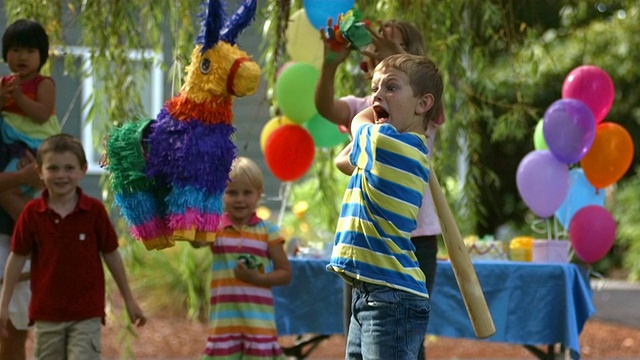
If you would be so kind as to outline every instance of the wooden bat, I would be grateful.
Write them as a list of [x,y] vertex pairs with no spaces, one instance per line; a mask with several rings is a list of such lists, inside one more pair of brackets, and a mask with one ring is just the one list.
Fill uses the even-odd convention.
[[472,264],[467,250],[464,244],[461,234],[439,184],[435,173],[431,170],[429,180],[429,186],[441,227],[443,239],[448,252],[453,271],[476,336],[481,339],[487,338],[493,335],[496,331],[495,326],[493,321],[475,271]]

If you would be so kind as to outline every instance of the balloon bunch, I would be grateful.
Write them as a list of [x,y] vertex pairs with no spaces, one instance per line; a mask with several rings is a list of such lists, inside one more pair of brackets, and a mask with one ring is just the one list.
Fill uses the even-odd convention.
[[554,215],[563,227],[568,230],[570,239],[577,256],[587,263],[593,263],[603,258],[613,245],[616,229],[615,221],[604,207],[605,196],[602,190],[618,181],[630,167],[634,151],[632,138],[621,125],[611,122],[603,122],[612,106],[615,92],[613,82],[607,73],[597,66],[583,65],[572,70],[565,78],[562,89],[562,98],[551,104],[537,125],[534,134],[534,150],[525,156],[518,166],[516,180],[520,196],[532,212],[545,219]]
[[[263,127],[260,138],[260,145],[267,165],[274,176],[284,182],[294,181],[303,176],[312,164],[316,148],[330,148],[348,141],[348,136],[335,125],[319,115],[314,102],[314,92],[320,75],[319,70],[323,59],[324,45],[318,31],[326,25],[329,18],[335,18],[349,11],[354,5],[354,0],[327,1],[323,0],[304,0],[304,7],[291,15],[286,34],[286,50],[292,61],[286,63],[278,70],[275,88],[275,97],[281,114],[269,120]],[[350,12],[354,20],[352,28],[356,29],[360,20],[357,13]]]

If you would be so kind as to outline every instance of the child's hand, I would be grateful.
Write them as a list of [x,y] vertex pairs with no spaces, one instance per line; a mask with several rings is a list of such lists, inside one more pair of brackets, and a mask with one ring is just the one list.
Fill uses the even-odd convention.
[[375,52],[364,50],[362,51],[363,55],[367,56],[374,60],[377,63],[392,55],[406,53],[401,44],[397,43],[394,39],[394,32],[399,30],[391,26],[382,28],[382,31],[373,30],[370,25],[365,26],[372,36],[372,42]]
[[32,153],[27,150],[24,156],[19,160],[17,168],[22,180],[21,179],[22,184],[33,188],[38,190],[42,188],[43,184],[36,170],[36,160]]
[[147,320],[141,309],[136,302],[132,300],[126,303],[127,312],[129,317],[131,321],[136,327],[140,327],[146,324]]
[[3,84],[2,85],[0,92],[0,97],[1,97],[3,101],[7,101],[9,99],[13,96],[13,92],[18,88],[19,80],[15,75],[11,75],[7,81]]
[[339,32],[339,23],[334,26],[330,17],[327,22],[327,27],[320,30],[321,39],[323,40],[324,48],[324,63],[330,65],[336,66],[344,61],[347,57],[351,49],[350,43],[344,39],[340,40],[341,36]]
[[242,281],[252,284],[256,284],[259,276],[261,275],[258,269],[251,269],[245,264],[244,260],[239,260],[236,265],[234,269],[234,274],[236,278]]

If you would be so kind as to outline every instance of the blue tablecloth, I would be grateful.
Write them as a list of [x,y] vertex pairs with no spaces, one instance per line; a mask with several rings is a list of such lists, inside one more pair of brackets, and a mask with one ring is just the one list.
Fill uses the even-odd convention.
[[[572,350],[575,359],[580,356],[579,335],[586,321],[595,311],[590,287],[585,272],[575,264],[548,264],[500,261],[475,261],[474,265],[497,331],[488,341],[527,345],[542,345],[561,344]],[[343,334],[342,306],[343,280],[338,276],[325,270],[327,260],[291,259],[293,278],[289,286],[274,288],[276,318],[279,335],[314,334]],[[458,338],[476,338],[459,291],[450,262],[439,260],[428,330],[428,334]]]

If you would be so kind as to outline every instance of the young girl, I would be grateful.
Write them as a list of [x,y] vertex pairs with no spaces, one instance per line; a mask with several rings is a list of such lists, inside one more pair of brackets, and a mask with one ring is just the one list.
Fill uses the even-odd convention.
[[48,58],[49,43],[47,34],[41,24],[31,20],[21,19],[11,24],[6,30],[2,39],[2,48],[3,58],[13,74],[2,77],[0,81],[0,106],[2,110],[1,128],[2,142],[2,149],[0,160],[0,167],[6,171],[16,171],[17,158],[29,150],[34,153],[42,141],[49,136],[60,133],[60,126],[55,113],[55,86],[52,78],[40,75],[40,71]]
[[[360,97],[351,95],[339,98],[334,97],[334,79],[338,67],[347,57],[351,49],[347,46],[341,48],[333,46],[325,31],[321,31],[325,46],[325,56],[315,94],[315,104],[319,113],[328,120],[338,125],[350,128],[351,122],[358,113],[372,105],[372,96]],[[379,62],[391,55],[405,53],[416,55],[425,55],[424,40],[419,30],[407,22],[391,20],[381,23],[378,33],[371,31],[373,41],[362,53],[365,57],[361,65],[367,79],[371,79],[374,69]],[[428,292],[432,293],[436,271],[438,249],[436,236],[441,233],[439,222],[430,192],[428,188],[424,195],[423,201],[418,214],[417,227],[412,233],[412,242],[416,249],[415,253],[420,265],[421,270],[425,273]],[[429,156],[432,156],[434,138],[438,127],[442,125],[445,120],[441,103],[437,108],[436,116],[429,124],[426,133]],[[345,316],[345,332],[348,331],[351,314],[351,287],[347,284],[345,290],[344,308]],[[424,348],[420,348],[419,359],[424,359]],[[330,19],[327,28],[331,27]]]
[[[211,306],[209,324],[209,335],[203,359],[217,358],[230,359],[284,359],[283,353],[278,343],[273,301],[272,286],[288,285],[292,276],[287,256],[283,248],[284,240],[280,234],[278,227],[257,217],[255,213],[263,191],[263,176],[257,165],[248,158],[238,157],[234,162],[229,176],[230,180],[223,195],[225,209],[215,242],[210,246],[213,254],[211,288]],[[272,264],[274,269],[268,271]]]

